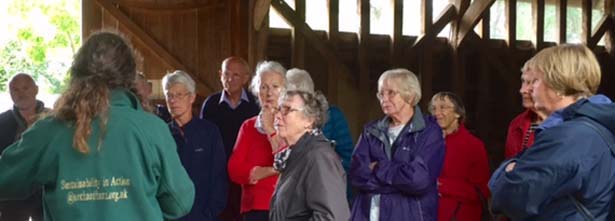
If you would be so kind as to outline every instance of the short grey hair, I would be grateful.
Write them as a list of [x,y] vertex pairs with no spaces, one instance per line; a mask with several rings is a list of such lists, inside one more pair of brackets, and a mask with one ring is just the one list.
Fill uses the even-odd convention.
[[378,91],[380,91],[383,83],[386,80],[392,80],[391,82],[396,85],[402,98],[405,100],[409,100],[413,98],[412,106],[416,106],[419,102],[422,96],[420,83],[416,75],[412,72],[406,69],[399,68],[385,71],[378,79]]
[[286,86],[286,76],[285,78],[286,69],[279,63],[275,61],[262,61],[257,64],[256,69],[256,74],[253,80],[252,80],[249,88],[255,96],[258,96],[259,91],[261,82],[261,78],[263,74],[269,72],[273,73],[278,74],[284,79],[284,86]]
[[195,81],[191,78],[189,74],[181,70],[177,70],[171,73],[168,73],[164,76],[162,80],[162,84],[164,91],[167,91],[171,86],[175,84],[179,84],[184,85],[189,92],[193,94],[194,94],[196,89],[196,85]]
[[291,90],[287,91],[280,96],[280,104],[294,96],[301,98],[304,104],[301,110],[305,117],[310,118],[314,120],[313,124],[311,125],[312,129],[321,129],[327,121],[328,115],[328,103],[326,98],[320,91],[314,92],[310,92],[298,90]]
[[309,92],[313,93],[314,91],[314,84],[312,79],[310,75],[306,70],[295,68],[291,69],[286,72],[286,78],[288,86],[287,87],[288,90],[297,90]]

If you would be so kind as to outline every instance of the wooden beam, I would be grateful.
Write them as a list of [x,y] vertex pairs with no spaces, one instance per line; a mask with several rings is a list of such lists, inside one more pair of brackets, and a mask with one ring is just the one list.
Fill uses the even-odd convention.
[[432,25],[433,23],[433,2],[430,0],[422,0],[421,9],[422,20],[421,25],[421,33],[424,34],[429,33]]
[[206,95],[210,92],[215,91],[215,87],[212,87],[208,82],[204,82],[199,79],[197,73],[193,73],[180,61],[172,55],[161,45],[119,9],[107,0],[96,0],[96,3],[117,19],[119,23],[125,27],[127,31],[131,33],[136,39],[142,42],[144,46],[148,48],[156,57],[165,62],[173,68],[187,71],[187,72],[192,74],[197,84],[197,92],[202,95]]
[[517,13],[516,9],[517,1],[515,0],[507,0],[506,3],[505,7],[506,15],[506,19],[507,36],[506,40],[507,44],[510,49],[515,49],[516,47],[516,23]]
[[392,41],[390,45],[390,64],[395,67],[399,67],[401,64],[401,59],[403,26],[403,0],[391,0],[391,3],[394,10],[393,17],[393,30]]
[[[359,72],[359,93],[361,97],[366,98],[370,97],[371,87],[370,73],[369,50],[368,51],[369,44],[369,39],[371,26],[370,21],[370,0],[358,0],[359,4],[358,6],[360,18],[359,41],[357,57]],[[360,111],[358,117],[359,125],[366,123],[369,119],[369,113],[366,111]],[[361,107],[366,107],[370,105],[370,99],[362,99],[359,103]]]
[[437,20],[431,27],[428,32],[418,37],[414,44],[413,43],[412,47],[421,47],[427,41],[431,39],[436,37],[439,32],[448,24],[455,19],[456,14],[457,15],[455,6],[449,4],[439,16]]
[[607,52],[611,54],[611,56],[615,56],[615,1],[610,1],[606,0],[604,5],[605,11],[605,15],[608,15],[611,22],[611,27],[607,32],[605,38],[605,43]]
[[291,7],[286,4],[285,2],[277,0],[273,0],[272,3],[273,8],[290,24],[302,34],[305,38],[314,48],[317,51],[327,60],[330,62],[332,62],[339,67],[343,78],[349,81],[354,82],[356,81],[350,75],[350,69],[341,61],[339,56],[332,50],[329,44],[320,39],[310,27],[304,22],[300,22],[300,18],[295,14]]
[[567,7],[567,0],[556,0],[556,12],[557,36],[558,36],[557,40],[558,44],[561,44],[566,43],[566,27]]
[[582,34],[581,39],[584,44],[588,44],[591,38],[592,28],[591,20],[592,16],[592,0],[584,0],[581,2],[582,8]]
[[213,8],[223,8],[226,4],[219,1],[182,1],[184,2],[176,1],[145,1],[123,0],[104,0],[116,5],[120,5],[126,7],[143,9],[152,10],[176,11]]
[[591,36],[587,42],[587,47],[591,48],[595,47],[600,40],[605,34],[609,29],[613,29],[613,24],[611,19],[609,15],[604,15],[598,23],[598,27],[592,32]]
[[[329,45],[331,45],[331,50],[337,53],[338,48],[337,43],[339,40],[339,0],[328,0],[329,24],[329,29],[327,33],[329,40]],[[334,62],[328,61],[327,89],[327,97],[330,103],[336,104],[338,97],[338,79],[337,74],[339,70]]]
[[481,1],[477,0],[472,3],[467,10],[463,15],[460,21],[459,30],[456,35],[457,37],[456,46],[458,47],[462,43],[466,36],[469,32],[473,31],[473,29],[480,20],[482,16],[488,11],[495,1],[496,0],[483,0]]
[[95,0],[82,0],[82,31],[81,36],[83,40],[87,39],[90,34],[95,31],[101,29],[102,21],[101,7],[95,4]]
[[[480,32],[481,30],[481,36],[480,36],[483,40],[487,40],[490,39],[490,9],[488,9],[483,12],[483,13],[481,25],[482,26]],[[489,8],[491,8],[490,6]]]
[[533,39],[532,41],[537,51],[541,50],[544,46],[544,36],[545,4],[545,0],[536,0],[532,1],[532,11],[533,27],[535,35],[534,34]]
[[[294,67],[305,69],[305,39],[298,29],[294,26],[292,30],[291,44],[292,50],[292,59],[291,65]],[[299,20],[296,22],[302,23],[307,25],[306,20],[306,0],[295,0],[295,14]]]

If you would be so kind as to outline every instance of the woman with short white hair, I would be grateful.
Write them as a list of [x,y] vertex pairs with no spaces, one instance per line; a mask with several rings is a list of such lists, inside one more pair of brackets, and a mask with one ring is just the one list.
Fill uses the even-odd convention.
[[241,213],[244,221],[267,221],[269,218],[269,210],[271,198],[273,193],[278,176],[278,172],[273,167],[273,157],[272,152],[276,151],[279,146],[281,141],[274,128],[274,117],[278,103],[279,96],[285,90],[286,86],[285,74],[286,70],[282,65],[274,61],[263,61],[257,65],[256,74],[250,86],[251,91],[257,96],[262,111],[258,115],[247,120],[241,125],[235,146],[228,163],[228,170],[230,178],[233,182],[240,184],[242,188]]
[[355,148],[352,158],[349,179],[352,185],[359,190],[357,196],[353,200],[351,220],[356,221],[379,220],[391,220],[406,221],[416,220],[435,221],[437,217],[438,198],[437,181],[444,159],[444,142],[441,129],[434,118],[430,116],[424,116],[417,105],[421,97],[421,89],[417,77],[411,72],[405,69],[393,69],[385,72],[379,77],[377,97],[385,116],[381,119],[367,124]]

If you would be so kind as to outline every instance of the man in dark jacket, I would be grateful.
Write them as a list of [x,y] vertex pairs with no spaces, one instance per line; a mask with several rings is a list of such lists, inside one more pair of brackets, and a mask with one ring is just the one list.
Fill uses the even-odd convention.
[[[0,156],[4,149],[16,141],[21,138],[21,134],[38,119],[38,115],[47,111],[44,107],[44,103],[35,99],[38,92],[38,87],[30,75],[24,73],[20,73],[12,77],[9,83],[9,91],[14,104],[13,109],[7,111],[0,114]],[[13,221],[19,221],[28,220],[31,216],[33,220],[42,220],[41,196],[39,191],[36,194],[24,201],[13,201],[0,203],[0,221],[8,220]]]

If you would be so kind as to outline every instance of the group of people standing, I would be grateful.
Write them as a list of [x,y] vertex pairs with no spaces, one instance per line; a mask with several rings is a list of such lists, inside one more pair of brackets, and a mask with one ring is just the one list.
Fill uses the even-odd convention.
[[[324,95],[316,90],[308,72],[298,69],[287,70],[275,61],[264,61],[257,64],[253,78],[248,63],[236,56],[224,59],[219,74],[223,90],[206,98],[198,115],[192,108],[196,98],[196,84],[188,73],[178,70],[164,76],[162,82],[169,119],[167,123],[148,111],[156,113],[147,100],[138,77],[131,47],[120,35],[101,31],[92,35],[78,51],[70,71],[70,85],[51,110],[46,110],[32,97],[26,102],[18,99],[19,89],[36,90],[34,82],[28,75],[16,75],[10,82],[11,96],[15,88],[14,109],[0,115],[3,132],[7,121],[15,125],[1,134],[11,139],[0,158],[0,199],[23,199],[41,191],[45,220],[243,220],[247,221],[284,220],[480,220],[489,214],[488,200],[493,211],[514,220],[604,220],[615,217],[612,210],[615,181],[615,105],[604,95],[595,95],[600,82],[600,67],[591,51],[582,45],[562,45],[544,49],[526,63],[522,70],[520,91],[525,111],[511,122],[506,143],[506,161],[491,175],[485,145],[465,128],[466,112],[462,99],[452,92],[437,92],[430,100],[427,115],[417,105],[423,96],[417,75],[406,69],[392,69],[384,72],[378,80],[376,97],[384,114],[382,118],[366,124],[354,147],[347,123],[339,108],[329,105]],[[22,220],[0,205],[0,220]],[[49,112],[35,123],[34,113]],[[36,209],[31,217],[36,220]]]

